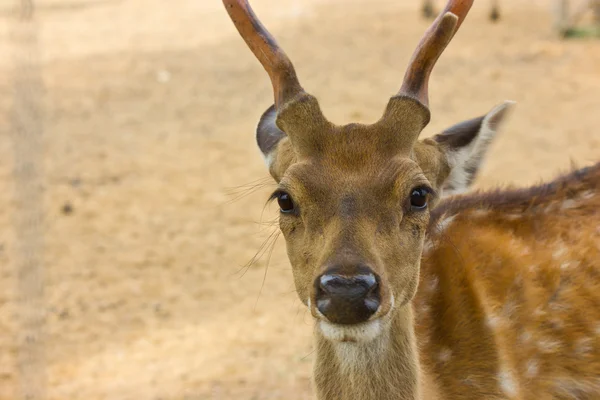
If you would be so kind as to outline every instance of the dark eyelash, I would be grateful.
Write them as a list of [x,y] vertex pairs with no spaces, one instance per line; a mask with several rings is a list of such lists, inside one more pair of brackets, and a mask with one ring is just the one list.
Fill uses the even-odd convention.
[[277,189],[270,195],[267,201],[267,204],[277,199],[280,195],[284,193],[284,191],[280,189]]

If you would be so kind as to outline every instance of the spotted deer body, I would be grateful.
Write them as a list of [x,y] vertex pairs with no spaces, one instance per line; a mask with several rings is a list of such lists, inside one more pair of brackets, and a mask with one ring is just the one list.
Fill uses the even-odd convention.
[[600,163],[538,187],[471,194],[447,199],[433,210],[422,259],[420,285],[413,303],[422,362],[444,389],[445,398],[584,399],[600,398]]
[[391,98],[381,118],[373,124],[334,125],[323,116],[317,99],[304,91],[287,56],[258,20],[246,0],[222,0],[237,29],[270,76],[273,86],[275,104],[264,113],[257,127],[257,141],[277,188],[271,197],[280,205],[279,227],[285,238],[297,293],[314,318],[315,354],[314,381],[318,400],[489,399],[573,399],[600,398],[600,318],[599,247],[600,163],[545,185],[526,189],[464,194],[476,176],[488,148],[508,115],[513,102],[504,102],[482,116],[455,125],[431,138],[416,140],[431,116],[428,106],[428,79],[435,63],[464,20],[473,0],[450,0],[416,48],[399,93]]

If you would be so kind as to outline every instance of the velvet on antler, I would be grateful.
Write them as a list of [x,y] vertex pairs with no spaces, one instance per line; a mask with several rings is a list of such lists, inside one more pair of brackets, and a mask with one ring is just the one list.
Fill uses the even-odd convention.
[[420,133],[429,122],[430,118],[428,87],[428,81],[435,64],[461,25],[472,5],[474,0],[449,0],[445,8],[426,32],[415,50],[407,68],[401,88],[397,94],[391,98],[383,117],[379,123],[384,130],[394,132],[396,136],[397,147],[409,153]]
[[406,72],[402,86],[398,94],[412,97],[420,101],[424,106],[428,107],[428,83],[431,72],[436,62],[452,39],[454,35],[464,20],[473,3],[474,0],[450,0],[443,11],[426,32],[417,47],[412,57]]
[[285,53],[279,46],[272,36],[262,24],[254,13],[247,0],[222,0],[229,15],[240,34],[259,61],[267,72],[273,85],[275,106],[278,110],[288,101],[300,94],[304,92],[297,77],[293,64]]

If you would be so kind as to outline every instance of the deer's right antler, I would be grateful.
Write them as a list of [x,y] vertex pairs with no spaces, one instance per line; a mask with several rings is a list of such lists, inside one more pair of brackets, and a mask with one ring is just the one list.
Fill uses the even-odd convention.
[[417,47],[413,55],[406,72],[402,86],[398,94],[408,96],[419,100],[424,106],[428,107],[428,83],[431,72],[436,62],[464,20],[472,5],[475,0],[449,0],[443,12],[438,17],[424,35]]
[[269,75],[273,86],[274,93],[275,107],[279,110],[283,104],[297,95],[304,92],[299,82],[293,65],[285,53],[278,45],[272,36],[261,23],[254,13],[247,0],[222,0],[229,15],[240,34]]

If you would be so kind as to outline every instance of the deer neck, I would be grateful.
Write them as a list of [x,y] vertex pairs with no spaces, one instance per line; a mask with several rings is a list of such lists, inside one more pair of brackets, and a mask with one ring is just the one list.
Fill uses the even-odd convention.
[[412,308],[409,304],[393,311],[384,333],[374,340],[365,343],[347,342],[332,342],[327,340],[317,331],[315,332],[317,349],[314,378],[319,400],[411,400],[420,399],[419,388],[420,377],[418,355],[415,337]]

